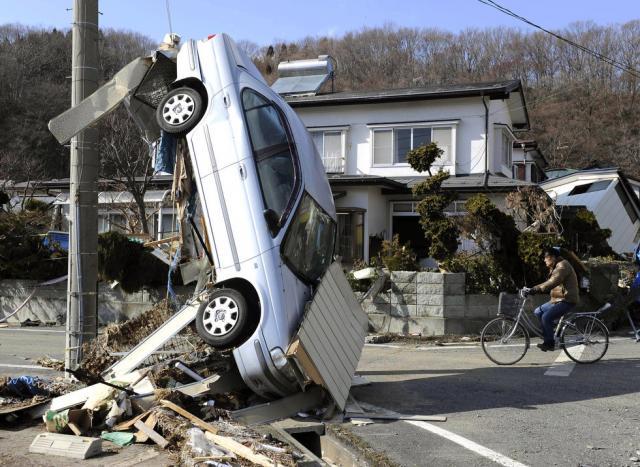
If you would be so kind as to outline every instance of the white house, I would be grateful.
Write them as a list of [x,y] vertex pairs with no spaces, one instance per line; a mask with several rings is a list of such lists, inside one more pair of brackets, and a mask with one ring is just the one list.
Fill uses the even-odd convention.
[[[504,208],[504,193],[537,181],[543,159],[532,145],[514,146],[518,131],[530,128],[527,110],[520,80],[498,82],[439,86],[423,88],[283,96],[300,116],[315,139],[331,183],[339,216],[338,251],[347,262],[355,258],[367,259],[375,253],[382,239],[389,239],[397,232],[403,241],[410,241],[420,255],[424,257],[424,236],[420,227],[411,190],[412,185],[427,176],[414,171],[406,162],[407,151],[434,140],[445,152],[434,168],[448,171],[452,176],[443,186],[459,193],[459,199],[448,208],[452,215],[462,214],[466,197],[479,192],[487,193],[498,207]],[[514,163],[525,164],[525,180],[514,179]],[[514,152],[519,152],[519,160],[514,162]]]
[[549,178],[540,185],[556,203],[560,207],[565,206],[584,207],[594,213],[600,227],[611,229],[612,235],[608,241],[612,249],[618,253],[632,253],[640,240],[640,201],[637,196],[640,191],[640,181],[628,179],[618,168],[596,168],[598,169],[576,170],[566,169],[546,172]]

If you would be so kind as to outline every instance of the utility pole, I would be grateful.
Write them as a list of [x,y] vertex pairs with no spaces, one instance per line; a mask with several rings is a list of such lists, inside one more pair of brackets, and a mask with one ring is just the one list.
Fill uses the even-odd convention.
[[[66,335],[65,364],[67,368],[76,369],[82,357],[82,344],[94,338],[97,333],[97,213],[98,207],[97,184],[99,162],[98,133],[96,128],[87,128],[71,140],[70,157],[70,185],[69,208],[70,221],[69,228],[70,235]],[[75,106],[97,89],[98,79],[98,0],[74,0],[72,31],[72,82],[71,105]]]

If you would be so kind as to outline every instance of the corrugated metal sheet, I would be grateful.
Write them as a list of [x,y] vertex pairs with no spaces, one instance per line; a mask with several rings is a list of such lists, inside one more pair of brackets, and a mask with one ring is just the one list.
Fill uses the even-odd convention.
[[351,385],[352,378],[360,358],[366,333],[368,320],[349,285],[339,263],[335,262],[331,265],[322,280],[307,310],[298,334],[298,339],[322,379],[323,385],[340,408],[344,409]]

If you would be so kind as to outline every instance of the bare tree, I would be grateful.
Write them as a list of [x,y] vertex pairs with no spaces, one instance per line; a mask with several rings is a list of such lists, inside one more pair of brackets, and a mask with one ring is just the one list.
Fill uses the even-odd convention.
[[[145,208],[144,197],[153,174],[152,159],[148,142],[144,141],[139,130],[127,113],[125,109],[121,108],[107,116],[102,122],[100,146],[102,177],[110,182],[111,187],[120,190],[125,190],[131,193],[136,207],[138,220],[142,233],[149,234],[148,216]],[[131,225],[136,223],[126,222]]]

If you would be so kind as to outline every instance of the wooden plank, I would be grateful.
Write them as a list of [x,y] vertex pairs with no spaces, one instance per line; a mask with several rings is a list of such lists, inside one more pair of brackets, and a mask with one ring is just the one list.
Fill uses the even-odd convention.
[[[151,429],[155,428],[157,422],[157,418],[156,414],[152,412],[148,415],[147,419],[143,422],[143,420],[136,420],[133,425],[135,427],[138,422],[142,423]],[[135,439],[137,443],[142,443],[146,442],[149,438],[148,432],[141,430],[138,427],[138,431],[135,434]]]
[[265,467],[282,467],[282,464],[273,461],[269,458],[263,455],[254,453],[251,449],[228,437],[213,434],[209,432],[205,432],[205,437],[217,445],[226,449],[245,459],[246,459],[258,465]]
[[150,413],[150,411],[146,411],[129,420],[121,422],[117,424],[113,427],[112,431],[125,431],[131,428],[135,423],[137,421],[142,419]]
[[160,404],[170,409],[191,421],[192,423],[200,428],[213,434],[217,434],[218,430],[213,426],[194,415],[173,403],[169,401],[165,400],[160,400]]
[[319,386],[315,386],[304,392],[297,393],[278,400],[238,410],[231,412],[231,417],[240,422],[247,425],[259,425],[296,415],[297,413],[307,411],[315,408],[322,403],[325,394],[323,389]]
[[169,445],[168,441],[154,430],[150,428],[144,423],[140,420],[135,422],[134,426],[144,433],[153,441],[157,444],[164,449]]
[[287,356],[295,358],[295,359],[307,377],[308,377],[314,382],[319,385],[324,385],[325,383],[320,373],[308,354],[298,336],[289,347],[287,351]]
[[180,240],[180,236],[175,235],[177,236],[173,236],[158,240],[147,242],[143,244],[144,247],[148,247],[152,248],[162,244],[169,243]]

